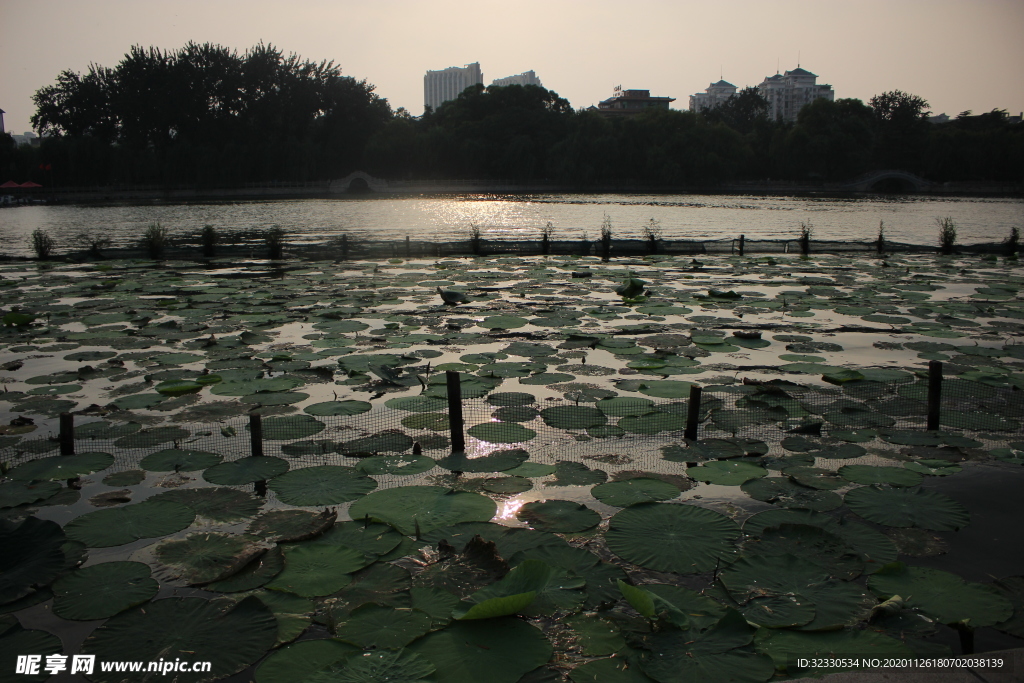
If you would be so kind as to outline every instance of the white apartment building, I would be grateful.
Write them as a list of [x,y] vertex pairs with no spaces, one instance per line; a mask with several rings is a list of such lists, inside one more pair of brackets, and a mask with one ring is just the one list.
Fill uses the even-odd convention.
[[732,96],[736,94],[737,86],[723,80],[721,80],[715,83],[711,83],[704,93],[696,93],[689,97],[689,110],[694,112],[713,108],[725,103]]
[[529,85],[534,85],[539,87],[543,87],[542,83],[533,70],[530,70],[517,75],[507,77],[494,80],[491,85],[496,86],[501,86],[520,85],[524,86]]
[[822,98],[834,101],[834,92],[831,85],[816,84],[817,75],[798,67],[797,69],[765,78],[757,87],[760,92],[767,100],[769,105],[768,113],[769,119],[795,122],[802,107],[817,99]]
[[438,109],[444,102],[455,99],[468,87],[479,84],[483,85],[483,76],[479,63],[472,63],[462,67],[450,67],[443,70],[427,71],[424,77],[424,104],[434,110]]

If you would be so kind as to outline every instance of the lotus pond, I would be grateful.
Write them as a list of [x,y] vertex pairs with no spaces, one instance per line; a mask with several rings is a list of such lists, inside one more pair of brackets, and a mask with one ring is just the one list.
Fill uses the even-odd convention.
[[[212,672],[162,680],[529,682],[762,681],[819,673],[796,667],[798,656],[899,657],[1020,647],[1024,633],[1023,519],[1014,497],[1024,482],[1024,344],[1024,272],[1013,259],[917,256],[862,258],[798,257],[510,258],[336,262],[104,262],[0,266],[0,463],[0,671],[8,677],[18,654],[95,654],[98,661],[212,661]],[[460,372],[467,449],[451,452],[444,370]],[[928,362],[938,360],[945,371],[940,430],[925,430]],[[692,384],[703,387],[698,440],[683,439]],[[59,455],[58,415],[74,412],[75,455]],[[254,454],[247,430],[251,414],[261,415],[262,449]],[[144,680],[97,670],[89,681]]]

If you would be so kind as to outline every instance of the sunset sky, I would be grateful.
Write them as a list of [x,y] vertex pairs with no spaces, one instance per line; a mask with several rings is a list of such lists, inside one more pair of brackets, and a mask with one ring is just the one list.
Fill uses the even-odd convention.
[[299,3],[261,0],[0,0],[0,105],[8,132],[20,133],[30,129],[31,94],[52,82],[61,70],[84,71],[90,62],[113,67],[132,44],[177,49],[189,41],[219,43],[242,51],[262,41],[310,60],[333,60],[345,74],[375,84],[379,95],[418,116],[423,110],[423,72],[479,61],[487,84],[494,79],[534,69],[545,85],[581,109],[608,97],[616,85],[678,98],[672,107],[686,110],[688,96],[722,77],[740,87],[759,84],[763,77],[801,65],[835,88],[836,98],[868,99],[884,91],[898,89],[925,97],[934,113],[985,112],[997,107],[1016,114],[1024,110],[1024,3],[1019,0],[816,0],[559,0],[506,2],[453,0],[356,0],[303,0]]

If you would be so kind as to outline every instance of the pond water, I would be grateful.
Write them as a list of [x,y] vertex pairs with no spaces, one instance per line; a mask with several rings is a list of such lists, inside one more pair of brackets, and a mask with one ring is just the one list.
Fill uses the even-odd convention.
[[479,228],[485,240],[536,240],[542,227],[551,222],[556,240],[597,239],[606,216],[616,239],[641,237],[653,218],[665,240],[704,240],[733,239],[743,234],[749,239],[791,239],[799,236],[801,223],[812,225],[814,239],[830,241],[868,241],[876,238],[880,221],[884,221],[886,240],[932,246],[937,240],[939,218],[952,217],[958,228],[958,241],[963,244],[1003,241],[1012,227],[1024,228],[1024,198],[881,196],[851,198],[721,195],[610,195],[560,194],[520,196],[468,194],[443,196],[392,196],[326,199],[263,200],[178,203],[161,202],[102,205],[42,205],[7,208],[0,211],[0,254],[30,255],[29,235],[40,228],[57,240],[59,253],[73,244],[75,235],[86,232],[111,238],[114,247],[134,246],[145,227],[158,222],[173,233],[192,233],[209,224],[221,231],[265,230],[277,225],[287,231],[291,243],[323,241],[344,234],[355,240],[428,240],[443,242],[468,239],[472,224]]

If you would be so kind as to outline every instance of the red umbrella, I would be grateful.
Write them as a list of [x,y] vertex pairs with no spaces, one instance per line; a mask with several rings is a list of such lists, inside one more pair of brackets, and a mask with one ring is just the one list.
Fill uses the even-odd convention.
[[0,184],[0,188],[12,188],[21,187],[21,185],[17,183],[12,180],[10,180]]
[[37,188],[42,187],[42,185],[35,183],[31,181],[27,181],[27,182],[21,184],[20,187],[25,188]]

